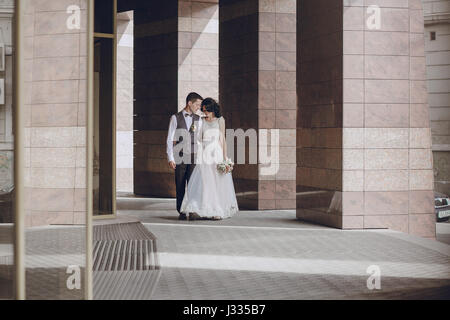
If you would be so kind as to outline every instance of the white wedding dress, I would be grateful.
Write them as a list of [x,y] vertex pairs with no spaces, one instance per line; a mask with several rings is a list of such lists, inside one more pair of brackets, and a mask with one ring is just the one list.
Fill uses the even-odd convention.
[[222,116],[221,118],[210,121],[202,121],[201,131],[198,135],[199,140],[198,142],[199,146],[197,154],[197,163],[190,178],[181,208],[181,212],[186,213],[196,213],[202,217],[207,218],[219,217],[223,219],[231,217],[239,211],[231,173],[220,173],[217,168],[217,164],[222,162],[226,153],[225,130],[225,122]]

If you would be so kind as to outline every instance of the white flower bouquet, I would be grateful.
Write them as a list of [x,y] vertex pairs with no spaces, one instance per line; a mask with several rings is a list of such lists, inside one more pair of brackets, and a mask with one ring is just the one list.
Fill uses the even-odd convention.
[[234,166],[234,164],[231,159],[227,158],[227,159],[217,165],[217,169],[220,173],[224,174],[233,172],[232,171]]

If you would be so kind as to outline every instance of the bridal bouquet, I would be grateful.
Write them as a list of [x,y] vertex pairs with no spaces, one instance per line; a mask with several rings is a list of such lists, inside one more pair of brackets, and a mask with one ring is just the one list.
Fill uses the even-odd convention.
[[234,165],[234,163],[230,160],[232,159],[227,158],[227,159],[217,165],[217,169],[220,173],[224,174],[232,172]]

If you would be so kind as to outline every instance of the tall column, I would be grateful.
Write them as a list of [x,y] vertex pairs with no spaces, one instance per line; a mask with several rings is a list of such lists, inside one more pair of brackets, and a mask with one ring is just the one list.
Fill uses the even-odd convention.
[[220,4],[220,51],[219,55],[220,65],[220,97],[228,129],[254,129],[258,131],[262,129],[280,129],[279,154],[279,169],[276,174],[269,176],[260,174],[264,164],[248,164],[249,147],[246,148],[247,164],[235,166],[234,179],[239,204],[242,208],[259,209],[295,209],[295,190],[296,96],[296,0],[277,1],[273,0],[248,0],[244,1],[222,0]]
[[189,92],[194,91],[205,97],[218,98],[218,0],[203,1],[183,0],[184,1],[171,0],[163,2],[138,1],[134,4],[135,14],[135,88],[134,93],[135,97],[135,144],[134,193],[149,196],[175,197],[175,188],[173,171],[168,167],[166,151],[166,139],[170,116],[183,109],[186,104],[185,99]]
[[[431,146],[429,121],[417,121],[428,116],[424,53],[423,24],[421,17],[421,1],[415,0],[378,3],[370,9],[360,1],[344,1],[324,10],[319,3],[301,1],[300,27],[302,32],[300,61],[301,77],[299,102],[299,114],[308,114],[299,123],[298,131],[300,138],[299,150],[303,155],[298,165],[298,184],[297,217],[345,229],[388,228],[427,237],[435,237],[435,224]],[[309,41],[308,37],[319,37],[314,41]],[[321,60],[317,65],[308,61]],[[311,69],[305,75],[302,68]]]
[[141,195],[152,196],[174,196],[174,177],[167,164],[167,157],[165,151],[166,137],[170,116],[178,111],[178,99],[177,95],[178,81],[178,6],[178,0],[169,0],[162,3],[150,1],[136,1],[134,9],[134,110],[135,117],[134,124],[134,192]]

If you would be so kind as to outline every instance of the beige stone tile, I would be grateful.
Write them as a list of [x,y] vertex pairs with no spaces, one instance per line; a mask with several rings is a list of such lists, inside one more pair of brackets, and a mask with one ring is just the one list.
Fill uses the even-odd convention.
[[73,188],[75,185],[75,168],[31,168],[31,172],[32,186],[35,188]]
[[369,55],[364,56],[365,62],[364,69],[365,67],[365,77],[372,79],[409,79],[410,60],[409,56],[389,56]]
[[276,0],[261,0],[258,2],[259,6],[259,12],[276,12]]
[[408,233],[408,215],[369,215],[364,217],[364,229],[375,229],[386,228],[406,233]]
[[296,13],[296,0],[279,0],[275,1],[275,9],[277,13]]
[[276,120],[275,124],[276,128],[287,129],[295,129],[296,127],[296,117],[297,111],[295,110],[276,110]]
[[366,149],[364,157],[365,159],[365,168],[369,170],[384,169],[408,169],[408,149]]
[[272,70],[276,70],[275,65],[275,52],[259,52],[259,70],[268,70],[268,71]]
[[409,213],[432,213],[435,211],[434,204],[434,192],[431,190],[427,191],[409,191]]
[[342,190],[345,191],[364,191],[364,171],[360,170],[343,170],[342,173]]
[[217,3],[212,3],[198,2],[192,1],[191,6],[192,17],[197,18],[202,18],[219,19],[218,15],[219,7]]
[[364,193],[362,192],[342,192],[342,215],[364,215]]
[[74,211],[74,189],[54,189],[34,188],[31,192],[31,201],[33,205],[33,210],[42,211],[54,212],[67,211]]
[[[409,8],[402,8],[382,7],[380,12],[381,18],[381,28],[376,31],[393,32],[408,32],[409,30],[410,17],[409,16]],[[364,29],[368,30],[367,24]]]
[[80,29],[69,29],[67,26],[67,22],[70,15],[65,11],[53,11],[35,12],[35,24],[34,31],[35,35],[67,34],[72,33],[79,33],[81,30],[86,31],[86,25],[85,21],[87,12],[83,9],[80,13],[80,19],[84,20],[84,24],[80,22]]
[[429,128],[410,128],[409,131],[410,140],[409,145],[410,143],[410,148],[430,148],[431,146],[431,133]]
[[426,237],[436,237],[436,218],[434,213],[430,214],[413,214],[409,215],[409,233],[417,236]]
[[30,129],[31,138],[30,142],[33,147],[40,147],[44,148],[47,147],[51,148],[68,147],[75,147],[77,144],[77,137],[76,133],[77,129],[76,127],[60,127],[48,128],[42,127],[44,128],[34,128]]
[[76,148],[31,148],[31,166],[34,168],[74,168],[76,163]]
[[364,220],[363,216],[351,215],[347,215],[342,217],[342,229],[362,229],[364,224]]
[[366,104],[365,109],[365,126],[368,128],[409,128],[409,104]]
[[343,26],[344,30],[364,30],[365,20],[365,12],[364,8],[360,7],[346,7],[344,11],[343,20]]
[[39,1],[35,1],[34,7],[35,11],[63,11],[65,12],[70,5],[76,5],[80,6],[81,5],[80,0],[61,0],[57,2],[50,0],[37,0]]
[[432,169],[433,165],[432,157],[432,153],[430,149],[410,149],[409,152],[409,165],[410,169]]
[[76,34],[58,34],[52,35],[34,36],[34,58],[43,57],[78,57],[80,53],[80,36],[77,32]]
[[364,139],[366,148],[397,148],[399,149],[404,148],[408,148],[409,129],[405,128],[365,128],[365,135]]
[[415,80],[425,80],[426,78],[426,64],[425,57],[411,57],[410,75],[410,79]]
[[219,56],[218,49],[193,49],[189,52],[191,52],[192,60],[192,64],[195,65],[203,65],[214,66],[218,66],[218,62]]
[[292,32],[277,32],[276,34],[276,38],[275,43],[276,51],[280,51],[295,52],[296,50],[297,44],[296,37],[296,33]]
[[410,32],[419,33],[423,33],[424,31],[424,22],[423,11],[421,10],[411,10],[409,11],[410,21]]
[[81,81],[75,80],[63,80],[59,81],[45,81],[33,82],[32,87],[32,96],[31,100],[33,104],[52,104],[73,103],[77,103],[79,98],[78,96],[79,84],[81,85]]
[[31,124],[36,127],[72,127],[77,125],[78,121],[78,104],[71,104],[54,104],[46,105],[48,104],[34,105],[31,108]]
[[364,129],[362,128],[343,128],[343,147],[352,149],[359,148],[364,148],[365,145],[364,140]]
[[422,33],[411,33],[409,37],[410,37],[410,56],[418,56],[422,57],[425,56],[424,39],[424,34]]
[[408,170],[366,170],[364,173],[364,191],[405,191],[409,190],[408,181]]
[[364,40],[365,50],[366,54],[371,55],[409,55],[409,40],[407,32],[386,32],[370,31],[366,31]]
[[86,168],[76,168],[75,177],[75,188],[86,188]]
[[358,128],[362,128],[364,124],[364,105],[362,104],[345,103],[343,107],[343,125],[345,128],[354,127]]
[[[276,109],[292,109],[297,110],[297,92],[294,90],[280,90],[276,92]],[[295,118],[296,114],[293,114],[294,118]]]
[[344,99],[344,103],[362,103],[364,100],[364,81],[359,79],[344,79],[343,84],[344,88],[343,99]]
[[410,84],[409,80],[365,80],[365,99],[366,103],[409,103],[409,84]]
[[410,87],[411,95],[411,103],[416,103],[414,104],[423,103],[427,103],[428,92],[427,91],[427,85],[426,81],[411,81],[410,83],[411,89]]
[[[264,27],[265,25],[268,30],[269,26],[270,28],[275,27],[277,32],[292,32],[296,30],[296,16],[293,14],[289,14],[277,13],[276,16],[273,14],[265,14],[265,22]],[[262,13],[260,13],[260,21],[261,21],[261,17]],[[274,24],[272,24],[272,19],[274,20]],[[260,23],[260,28],[261,26],[261,22]],[[265,30],[260,30],[263,31]]]
[[433,190],[433,170],[429,169],[431,170],[410,170],[409,177],[409,184],[410,190]]
[[364,58],[366,58],[362,55],[350,55],[346,54],[343,58],[343,65],[344,67],[343,72],[343,76],[346,80],[351,78],[355,79],[359,79],[364,78]]
[[276,52],[276,70],[279,71],[290,71],[295,72],[296,70],[296,52]]
[[296,164],[280,164],[278,173],[276,175],[276,179],[279,180],[289,180],[294,179],[292,178],[296,176]]
[[344,149],[342,150],[343,158],[343,169],[346,170],[363,170],[364,168],[364,150],[362,149]]
[[396,191],[394,192],[365,192],[364,199],[364,209],[365,215],[385,215],[404,214],[408,214],[409,200],[409,191],[402,191],[398,192]]

